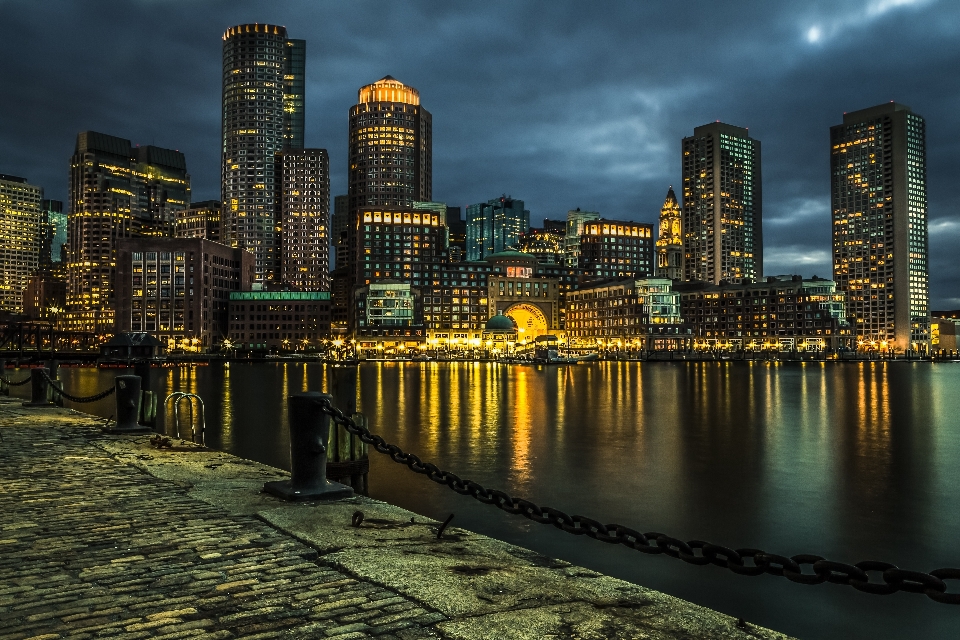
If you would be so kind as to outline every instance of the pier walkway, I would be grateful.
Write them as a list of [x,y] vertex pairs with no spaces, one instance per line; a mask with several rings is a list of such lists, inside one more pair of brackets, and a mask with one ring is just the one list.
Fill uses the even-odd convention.
[[[231,638],[420,639],[538,639],[542,638],[687,640],[698,639],[786,639],[783,635],[748,624],[739,629],[736,619],[657,592],[451,526],[437,538],[437,522],[362,496],[332,503],[286,503],[261,492],[263,482],[288,475],[280,470],[185,443],[161,451],[150,446],[149,437],[105,435],[101,419],[62,408],[25,409],[13,398],[0,398],[0,639],[224,639]],[[365,514],[359,527],[351,526],[354,512]]]

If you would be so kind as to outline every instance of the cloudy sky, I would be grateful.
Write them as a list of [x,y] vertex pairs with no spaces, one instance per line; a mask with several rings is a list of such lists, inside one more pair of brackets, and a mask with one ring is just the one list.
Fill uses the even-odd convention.
[[829,169],[828,130],[847,112],[896,99],[926,117],[932,308],[960,308],[960,196],[949,191],[960,175],[960,3],[955,0],[798,0],[565,2],[560,0],[475,2],[318,0],[265,2],[176,0],[104,1],[0,0],[0,79],[0,173],[19,175],[45,187],[49,198],[66,199],[69,160],[78,131],[90,129],[185,152],[195,200],[219,198],[221,34],[227,26],[252,21],[286,25],[290,36],[307,40],[306,145],[330,150],[333,194],[346,192],[347,114],[360,86],[389,74],[417,88],[434,119],[434,199],[461,206],[507,193],[526,202],[534,221],[563,217],[573,207],[599,211],[606,217],[654,222],[668,186],[680,182],[680,140],[699,125],[716,120],[746,127],[763,143],[764,250],[766,274],[830,275]]

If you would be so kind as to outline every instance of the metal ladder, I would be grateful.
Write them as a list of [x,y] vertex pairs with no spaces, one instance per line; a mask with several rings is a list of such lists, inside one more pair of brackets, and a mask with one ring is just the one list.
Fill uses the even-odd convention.
[[[177,438],[182,438],[180,431],[180,408],[181,402],[186,401],[189,411],[189,421],[191,433],[191,441],[201,445],[205,444],[205,413],[204,404],[202,400],[197,394],[177,391],[168,395],[164,402],[164,413],[166,413],[168,403],[172,400],[174,409],[173,413],[175,430]],[[198,419],[199,430],[194,428],[195,418],[196,416]],[[195,415],[194,411],[194,399],[196,401],[198,409]]]

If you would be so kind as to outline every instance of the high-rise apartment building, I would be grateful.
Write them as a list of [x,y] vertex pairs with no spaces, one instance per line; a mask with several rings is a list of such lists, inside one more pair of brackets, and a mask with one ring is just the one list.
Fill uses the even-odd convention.
[[74,154],[71,159],[68,217],[68,279],[67,312],[63,317],[65,329],[103,333],[114,331],[116,299],[114,288],[117,242],[123,238],[146,236],[169,237],[173,235],[176,220],[190,203],[190,179],[182,152],[152,146],[133,147],[129,140],[94,132],[82,132],[78,136]]
[[660,213],[658,236],[656,243],[657,262],[656,267],[656,277],[674,280],[683,280],[683,253],[682,214],[672,186],[670,186]]
[[38,267],[40,250],[43,188],[31,185],[23,178],[0,174],[0,310],[20,314],[23,310],[23,294],[29,277]]
[[279,152],[276,157],[279,195],[278,225],[281,231],[281,281],[283,285],[297,291],[330,291],[329,261],[330,255],[330,184],[328,152],[324,149],[301,149]]
[[649,277],[654,273],[653,240],[653,229],[651,224],[602,219],[584,223],[580,244],[579,268],[583,270],[588,278],[594,280],[633,277]]
[[580,239],[583,233],[584,225],[586,222],[600,219],[600,213],[593,211],[581,211],[579,207],[575,209],[567,212],[566,233],[564,241],[564,246],[566,265],[570,267],[576,267],[579,265],[580,253]]
[[479,261],[492,254],[519,247],[523,236],[530,229],[530,211],[525,209],[523,201],[504,195],[481,203],[469,205],[466,212],[466,241],[468,261]]
[[349,110],[349,208],[351,217],[362,207],[410,207],[415,201],[432,201],[432,116],[421,106],[419,92],[388,75],[375,83],[361,87],[358,93],[358,103]]
[[221,226],[222,206],[220,201],[209,200],[193,203],[186,209],[179,213],[176,222],[175,237],[186,238],[201,238],[221,243]]
[[222,126],[222,241],[229,246],[247,249],[255,255],[257,279],[263,282],[278,280],[280,276],[279,228],[276,220],[278,185],[275,158],[277,151],[303,148],[305,42],[288,39],[285,27],[265,24],[244,24],[227,29],[223,36]]
[[839,289],[847,293],[848,315],[861,347],[895,351],[913,350],[926,351],[929,340],[928,240],[925,155],[925,121],[906,106],[893,102],[845,114],[842,124],[831,127],[831,195],[833,226],[833,272]]
[[684,260],[683,280],[718,283],[722,280],[733,282],[753,281],[762,278],[762,207],[760,142],[750,137],[747,129],[718,122],[694,128],[694,135],[682,140],[683,211],[682,224]]

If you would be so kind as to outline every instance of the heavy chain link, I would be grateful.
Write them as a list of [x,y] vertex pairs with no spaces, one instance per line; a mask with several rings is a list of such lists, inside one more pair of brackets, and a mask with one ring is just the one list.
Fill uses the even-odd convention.
[[[863,561],[852,565],[828,560],[816,555],[804,554],[787,557],[752,548],[733,549],[699,540],[685,541],[655,531],[643,532],[618,524],[605,524],[584,516],[567,514],[562,511],[510,496],[502,491],[486,488],[472,480],[465,480],[387,442],[380,436],[371,433],[337,408],[327,398],[319,401],[322,411],[347,431],[393,460],[439,484],[444,484],[457,493],[470,496],[485,504],[493,505],[510,514],[522,515],[538,523],[552,525],[572,535],[584,535],[610,544],[619,544],[646,554],[664,554],[694,565],[712,564],[746,576],[765,574],[784,577],[793,582],[810,585],[826,582],[850,586],[859,591],[871,594],[886,595],[901,591],[924,594],[934,601],[949,604],[960,604],[960,593],[948,593],[945,580],[960,580],[960,569],[946,568],[926,573],[899,569],[896,565],[877,561]],[[812,573],[802,571],[804,566],[809,566]],[[871,582],[871,574],[880,574]]]
[[7,379],[0,374],[0,380],[5,384],[9,386],[20,386],[26,384],[32,380],[30,376],[23,380],[14,382]]
[[41,370],[43,375],[50,386],[51,390],[55,393],[72,402],[77,403],[89,403],[97,401],[107,397],[116,391],[115,385],[95,395],[84,397],[79,397],[71,395],[61,389],[54,383],[55,381],[43,370]]

